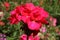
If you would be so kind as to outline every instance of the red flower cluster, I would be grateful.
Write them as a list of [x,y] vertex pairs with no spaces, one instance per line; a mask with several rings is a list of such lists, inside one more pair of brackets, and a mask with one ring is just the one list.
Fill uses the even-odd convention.
[[47,19],[49,15],[48,12],[47,12],[42,8],[38,6],[35,6],[31,3],[26,3],[26,4],[18,6],[13,10],[11,11],[11,15],[9,19],[11,24],[15,24],[22,20],[23,22],[27,24],[29,29],[32,30],[39,30],[42,25],[43,24],[47,24],[49,22],[45,19]]
[[23,34],[20,38],[20,40],[40,40],[40,37],[37,35],[33,36],[33,34],[32,34],[29,36],[28,36],[25,34]]

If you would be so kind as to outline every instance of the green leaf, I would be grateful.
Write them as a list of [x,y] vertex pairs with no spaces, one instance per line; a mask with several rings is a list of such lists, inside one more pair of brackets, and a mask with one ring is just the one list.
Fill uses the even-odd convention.
[[36,4],[34,5],[39,5],[39,2],[37,1],[32,3]]
[[16,30],[13,34],[13,36],[14,38],[17,34]]
[[11,37],[7,37],[7,40],[13,40],[15,39]]

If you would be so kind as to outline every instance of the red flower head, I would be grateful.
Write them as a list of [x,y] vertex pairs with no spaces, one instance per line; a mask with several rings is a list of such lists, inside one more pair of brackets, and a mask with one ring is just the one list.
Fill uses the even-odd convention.
[[[20,21],[21,20],[29,26],[27,27],[31,30],[39,30],[42,25],[43,24],[47,24],[49,22],[45,19],[48,18],[49,15],[48,12],[47,12],[42,8],[38,6],[33,5],[35,4],[30,3],[26,3],[26,4],[19,6],[15,7],[17,8],[11,12],[11,18],[10,18],[12,23],[15,23]],[[14,20],[14,21],[13,22],[13,20]]]
[[40,37],[37,35],[33,36],[33,34],[31,34],[28,39],[29,40],[40,40]]
[[56,26],[57,20],[56,18],[50,17],[50,21],[53,23],[50,23],[54,26]]
[[33,36],[33,34],[32,34],[29,36],[28,36],[25,34],[23,34],[20,38],[20,40],[40,40],[40,37],[37,35]]
[[9,6],[11,5],[7,2],[4,2],[4,6],[7,8],[11,7]]
[[10,6],[11,5],[7,2],[4,2],[4,6],[6,7],[6,10],[8,10]]
[[27,36],[28,35],[24,34],[20,37],[20,40],[27,40]]
[[28,28],[31,30],[39,30],[41,26],[41,23],[33,22],[35,21],[31,21],[29,22],[28,23]]

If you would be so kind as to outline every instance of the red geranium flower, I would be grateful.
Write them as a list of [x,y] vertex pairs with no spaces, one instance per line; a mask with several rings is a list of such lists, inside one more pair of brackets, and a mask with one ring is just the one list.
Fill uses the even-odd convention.
[[[45,19],[48,18],[49,15],[48,12],[47,12],[42,8],[38,6],[36,6],[31,3],[26,3],[26,4],[19,6],[16,7],[15,10],[11,11],[11,19],[12,17],[11,21],[12,23],[16,23],[17,21],[17,23],[21,20],[29,26],[27,27],[31,30],[39,30],[42,25],[43,24],[47,24],[49,22]],[[14,20],[14,21],[13,22],[13,20]]]

